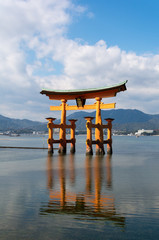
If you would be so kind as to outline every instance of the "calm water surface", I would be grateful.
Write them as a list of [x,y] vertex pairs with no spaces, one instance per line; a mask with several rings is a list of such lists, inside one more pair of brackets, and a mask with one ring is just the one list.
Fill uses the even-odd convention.
[[[150,239],[159,239],[159,137],[139,137],[139,138],[124,136],[123,137],[117,136],[113,138],[113,156],[106,155],[102,157],[98,157],[94,155],[91,157],[85,157],[85,136],[77,136],[77,151],[75,155],[69,155],[69,148],[66,156],[59,156],[56,149],[53,156],[48,156],[47,150],[5,149],[0,149],[0,239],[63,239]],[[0,136],[0,146],[28,146],[47,147],[46,141],[46,137],[40,136],[26,136],[14,137]]]

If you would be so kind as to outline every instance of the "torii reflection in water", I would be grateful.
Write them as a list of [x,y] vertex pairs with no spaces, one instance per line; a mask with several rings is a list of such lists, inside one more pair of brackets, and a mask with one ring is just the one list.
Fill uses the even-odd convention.
[[[86,194],[92,198],[92,192],[94,192],[94,198],[91,200],[93,204],[94,202],[94,207],[96,211],[99,211],[105,207],[103,206],[113,209],[112,207],[114,206],[114,198],[111,196],[107,196],[109,195],[102,194],[102,183],[105,182],[105,179],[102,178],[106,175],[106,180],[106,184],[108,189],[111,189],[112,185],[111,165],[111,155],[108,154],[105,159],[103,156],[96,156],[94,159],[90,156],[86,156],[85,162],[86,164],[85,168],[86,168]],[[106,168],[105,170],[106,174],[104,174],[103,163],[104,159],[105,160]],[[94,180],[94,191],[92,188],[93,182],[93,178]],[[93,174],[94,172],[94,176]]]
[[[43,205],[40,210],[40,214],[60,213],[73,214],[78,214],[86,217],[88,216],[94,217],[99,220],[104,218],[106,220],[112,221],[116,224],[123,227],[125,224],[125,218],[122,216],[116,213],[115,204],[115,200],[111,191],[108,191],[112,194],[106,194],[103,188],[105,186],[107,190],[112,190],[112,178],[111,155],[108,154],[106,157],[96,155],[95,157],[89,156],[85,156],[85,190],[77,192],[69,191],[67,187],[67,177],[69,172],[70,181],[72,185],[76,183],[75,167],[74,158],[76,156],[71,154],[66,156],[58,155],[58,167],[54,169],[54,156],[48,154],[47,163],[47,186],[49,190],[50,197],[50,201],[47,205]],[[54,174],[58,174],[59,179],[60,189],[59,191],[55,185],[55,178]],[[69,171],[67,171],[66,164],[67,157],[69,157]],[[83,188],[83,185],[80,187]],[[103,169],[103,165],[105,166]]]

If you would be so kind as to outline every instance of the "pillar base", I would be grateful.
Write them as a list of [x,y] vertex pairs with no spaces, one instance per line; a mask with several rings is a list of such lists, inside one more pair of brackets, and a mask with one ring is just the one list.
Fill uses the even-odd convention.
[[53,154],[54,153],[53,148],[48,148],[48,154]]
[[104,148],[97,148],[96,151],[96,155],[105,155],[105,153]]
[[110,156],[113,152],[112,147],[107,147],[107,154],[110,154]]
[[70,153],[73,154],[75,153],[75,146],[72,146],[70,149]]
[[91,147],[88,147],[86,150],[86,155],[93,155],[93,151]]
[[63,146],[59,147],[58,152],[58,153],[63,155],[66,154],[66,147],[61,147]]

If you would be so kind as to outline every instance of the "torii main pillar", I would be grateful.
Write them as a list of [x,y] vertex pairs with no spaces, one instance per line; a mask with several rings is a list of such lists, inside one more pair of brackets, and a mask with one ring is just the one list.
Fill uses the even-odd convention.
[[67,100],[65,99],[61,99],[62,104],[61,115],[61,122],[60,126],[61,124],[60,133],[60,141],[59,148],[58,152],[62,154],[65,154],[66,152],[66,104]]
[[96,118],[95,122],[97,126],[95,129],[95,138],[97,142],[96,145],[96,155],[104,155],[105,153],[103,143],[103,129],[102,125],[101,110],[100,106],[102,98],[98,97],[95,98],[97,102],[96,103]]

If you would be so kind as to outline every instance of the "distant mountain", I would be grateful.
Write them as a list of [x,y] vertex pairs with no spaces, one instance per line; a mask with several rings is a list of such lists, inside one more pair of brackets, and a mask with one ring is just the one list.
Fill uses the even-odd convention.
[[[114,109],[112,110],[102,110],[102,121],[106,123],[107,122],[103,119],[109,118],[113,118],[114,119],[113,124],[113,129],[123,131],[135,131],[142,128],[147,129],[159,129],[159,114],[155,114],[155,115],[143,113],[144,112],[134,109],[135,110],[129,109]],[[81,112],[75,112],[67,117],[70,118],[78,119],[78,121],[76,125],[78,130],[82,130],[85,126],[86,120],[83,118],[87,116],[95,117],[96,113],[95,111],[90,113],[83,111],[79,111]]]
[[[143,128],[146,129],[153,129],[151,130],[159,129],[159,114],[147,114],[141,111],[134,109],[135,110],[129,109],[114,109],[112,110],[102,110],[102,121],[106,123],[107,122],[103,119],[110,118],[114,118],[113,124],[113,128],[114,130],[130,132],[132,131],[136,131]],[[37,121],[33,121],[25,119],[22,120],[9,118],[4,116],[0,115],[0,131],[14,131],[18,132],[18,131],[22,132],[43,131],[47,131],[47,123],[42,123]],[[80,130],[85,130],[86,120],[83,118],[87,116],[95,117],[96,113],[95,111],[91,112],[82,111],[78,111],[71,114],[67,117],[67,124],[68,122],[69,124],[68,119],[77,119],[76,125],[76,129],[82,131]],[[57,120],[56,123],[60,123],[60,120]]]
[[24,120],[10,118],[0,115],[0,131],[19,131],[17,130],[22,131],[23,129],[23,132],[35,131],[39,131],[39,130],[43,131],[47,130],[47,128],[46,123],[42,123],[37,121],[33,121],[25,119],[22,119]]

